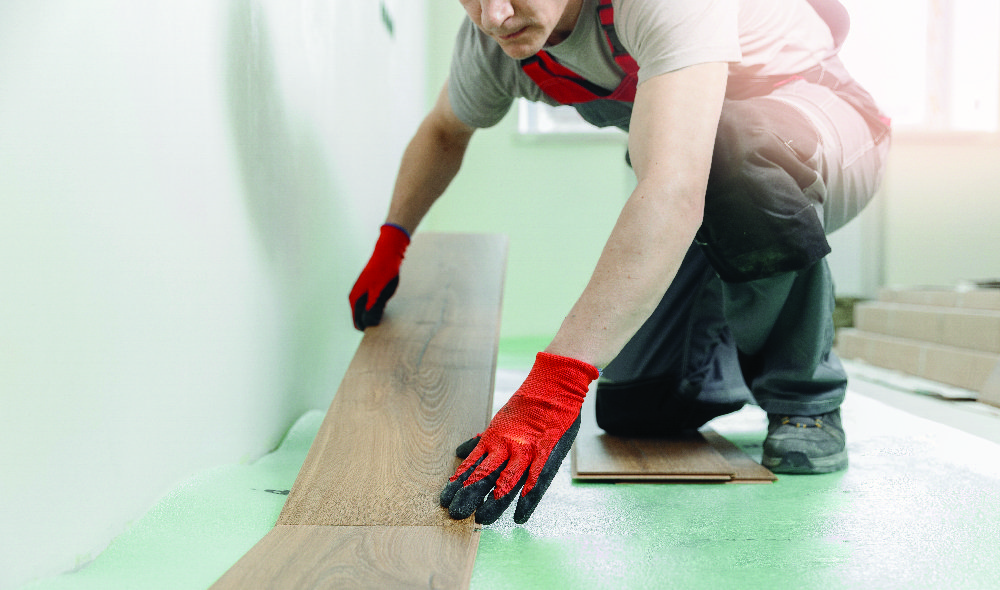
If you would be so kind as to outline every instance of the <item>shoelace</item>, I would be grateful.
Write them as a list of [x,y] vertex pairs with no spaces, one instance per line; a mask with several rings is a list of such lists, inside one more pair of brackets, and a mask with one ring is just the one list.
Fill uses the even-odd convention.
[[823,426],[822,416],[809,417],[803,416],[783,416],[780,420],[781,425],[795,424],[793,425],[799,428],[809,428],[811,427],[822,428]]

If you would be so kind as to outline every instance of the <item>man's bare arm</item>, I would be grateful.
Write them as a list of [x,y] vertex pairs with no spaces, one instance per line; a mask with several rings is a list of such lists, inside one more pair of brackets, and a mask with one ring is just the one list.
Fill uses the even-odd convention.
[[423,121],[405,151],[398,174],[386,222],[400,225],[412,234],[435,201],[444,191],[458,172],[468,144],[475,129],[465,124],[456,116],[449,103],[446,83],[438,97],[435,105]]
[[705,193],[717,128],[725,92],[728,66],[724,63],[707,63],[650,78],[638,87],[630,125],[629,144],[630,157],[638,180],[637,187],[624,206],[587,286],[546,351],[588,362],[600,367],[610,362],[651,314],[673,279],[702,221]]

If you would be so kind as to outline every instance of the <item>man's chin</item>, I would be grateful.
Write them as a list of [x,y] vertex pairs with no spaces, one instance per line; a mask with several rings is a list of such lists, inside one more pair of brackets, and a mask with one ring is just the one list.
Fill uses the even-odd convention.
[[521,60],[532,56],[538,53],[542,48],[531,45],[521,44],[515,44],[509,45],[505,44],[501,44],[501,47],[505,54],[514,59]]

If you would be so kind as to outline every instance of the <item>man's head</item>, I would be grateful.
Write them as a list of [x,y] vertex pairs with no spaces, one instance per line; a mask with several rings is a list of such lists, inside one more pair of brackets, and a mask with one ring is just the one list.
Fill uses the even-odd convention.
[[535,54],[547,44],[552,45],[559,43],[567,37],[575,25],[583,0],[460,0],[472,21],[484,32],[496,41],[507,55],[516,59],[523,59]]

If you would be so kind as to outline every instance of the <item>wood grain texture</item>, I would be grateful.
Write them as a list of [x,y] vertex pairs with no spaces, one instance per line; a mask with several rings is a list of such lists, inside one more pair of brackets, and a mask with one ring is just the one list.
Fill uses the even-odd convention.
[[776,480],[774,475],[725,438],[710,429],[705,429],[689,437],[672,439],[618,437],[606,434],[597,425],[595,415],[594,393],[593,387],[584,404],[580,431],[574,443],[571,454],[572,475],[576,479],[587,481],[709,482],[716,483],[745,483],[768,482]]
[[777,477],[769,470],[754,460],[736,445],[715,431],[710,428],[705,428],[699,432],[710,445],[728,462],[733,471],[731,483],[768,483],[776,481]]
[[389,303],[380,326],[368,329],[302,467],[277,524],[356,525],[423,525],[450,526],[455,524],[439,506],[438,493],[457,466],[454,447],[483,430],[489,421],[497,350],[506,243],[503,238],[456,234],[417,234],[401,269],[400,289]]
[[248,552],[246,556],[225,574],[213,588],[295,589],[392,588],[450,589],[468,587],[479,536],[457,527],[418,526],[414,527],[287,525],[278,525]]
[[733,468],[716,450],[701,437],[681,439],[643,439],[618,437],[606,434],[600,434],[595,436],[578,437],[574,449],[574,477],[581,479],[606,480],[655,480],[714,481],[727,482],[733,479]]
[[467,588],[480,535],[472,519],[452,521],[438,504],[438,494],[458,465],[454,447],[486,428],[490,416],[499,336],[501,299],[507,247],[505,237],[464,234],[419,234],[414,238],[402,267],[399,290],[389,302],[381,326],[367,329],[306,458],[275,527],[213,586],[213,590],[255,588]]

